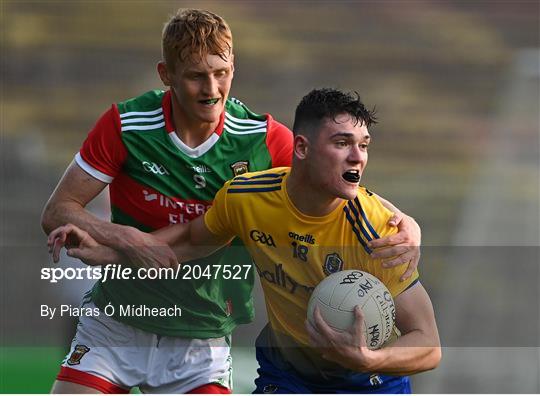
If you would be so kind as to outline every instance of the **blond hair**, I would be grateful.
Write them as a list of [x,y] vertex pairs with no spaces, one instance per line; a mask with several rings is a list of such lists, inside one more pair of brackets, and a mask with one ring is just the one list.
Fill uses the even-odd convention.
[[189,9],[180,9],[166,24],[163,30],[162,37],[162,56],[169,70],[174,70],[178,61],[182,62],[191,61],[195,63],[199,63],[208,55],[218,55],[225,61],[232,52],[232,34],[228,25],[224,19],[217,15],[205,10]]

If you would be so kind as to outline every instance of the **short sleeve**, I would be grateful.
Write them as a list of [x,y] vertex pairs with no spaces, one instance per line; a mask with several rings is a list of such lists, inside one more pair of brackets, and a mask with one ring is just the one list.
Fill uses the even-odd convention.
[[127,151],[121,139],[119,114],[116,105],[114,105],[102,115],[89,133],[78,154],[76,155],[75,160],[82,169],[97,179],[110,184],[120,171],[127,156]]
[[290,167],[292,162],[293,134],[286,126],[274,120],[271,115],[268,115],[268,120],[267,145],[272,161],[271,167]]
[[[398,231],[397,227],[392,227],[388,225],[388,221],[392,217],[393,213],[383,206],[378,197],[364,187],[360,188],[358,197],[362,204],[363,212],[359,213],[366,227],[366,231],[374,238],[383,237],[397,233]],[[417,282],[419,278],[419,271],[416,269],[411,277],[404,281],[400,281],[401,277],[406,270],[408,263],[387,269],[382,267],[382,260],[378,259],[371,262],[369,272],[379,278],[386,286],[394,298],[413,284]]]
[[206,212],[204,219],[206,226],[210,232],[221,237],[227,238],[231,238],[235,236],[235,232],[229,216],[229,211],[227,199],[227,192],[230,182],[229,180],[217,193],[214,199],[212,207]]
[[419,280],[419,274],[417,270],[415,270],[412,276],[406,280],[401,283],[400,278],[406,270],[408,263],[406,264],[400,265],[391,269],[383,269],[383,271],[388,271],[383,276],[382,280],[394,298],[404,291]]

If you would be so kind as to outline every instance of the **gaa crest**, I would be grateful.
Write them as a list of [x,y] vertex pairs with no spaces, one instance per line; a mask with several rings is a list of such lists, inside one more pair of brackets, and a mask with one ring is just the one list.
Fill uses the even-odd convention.
[[234,176],[237,176],[248,172],[249,168],[248,170],[249,162],[247,161],[238,161],[230,165],[231,168]]
[[343,268],[343,261],[340,256],[336,253],[332,253],[327,255],[323,266],[323,270],[326,275],[328,275],[341,271]]
[[67,364],[72,365],[76,365],[80,364],[80,361],[85,354],[91,350],[86,345],[79,344],[77,345],[76,345],[68,360],[67,359]]

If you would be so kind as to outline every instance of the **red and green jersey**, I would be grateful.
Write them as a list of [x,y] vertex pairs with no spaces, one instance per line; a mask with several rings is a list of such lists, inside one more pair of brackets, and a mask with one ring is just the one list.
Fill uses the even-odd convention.
[[[115,223],[133,226],[147,232],[176,223],[187,222],[205,213],[210,207],[215,194],[225,182],[238,174],[289,165],[292,157],[292,132],[269,115],[257,115],[236,99],[228,99],[217,130],[197,148],[190,148],[177,137],[171,116],[171,92],[151,91],[138,97],[112,106],[98,121],[89,134],[75,160],[79,166],[92,176],[109,184],[112,218]],[[219,337],[229,333],[239,324],[249,322],[253,316],[251,293],[253,285],[253,269],[246,280],[225,279],[221,276],[171,280],[109,280],[95,283],[92,300],[102,309],[109,303],[115,306],[116,319],[146,331],[164,335],[198,338]],[[243,248],[234,247],[220,250],[208,258],[187,263],[193,268],[197,265],[201,269],[226,265],[251,265],[251,258]],[[119,316],[119,307],[130,305],[163,308],[178,306],[183,310],[181,316]]]

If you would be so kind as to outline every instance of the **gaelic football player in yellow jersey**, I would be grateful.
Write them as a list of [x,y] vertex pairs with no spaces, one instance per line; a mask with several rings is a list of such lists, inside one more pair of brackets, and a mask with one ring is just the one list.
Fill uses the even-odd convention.
[[[257,340],[257,358],[260,364],[256,393],[411,393],[408,375],[432,369],[438,365],[441,357],[440,343],[432,305],[428,295],[418,279],[417,271],[406,281],[400,281],[402,268],[383,269],[380,261],[371,257],[370,240],[394,234],[397,230],[387,224],[392,214],[382,205],[377,196],[359,185],[368,157],[368,147],[371,139],[368,129],[375,121],[373,114],[360,101],[359,97],[330,89],[311,91],[298,106],[295,118],[292,168],[276,168],[266,171],[245,174],[228,181],[216,195],[213,206],[205,215],[188,224],[176,225],[156,231],[154,235],[171,246],[181,262],[208,254],[232,240],[236,236],[240,237],[252,255],[263,287],[269,322]],[[344,269],[358,269],[369,272],[382,280],[394,297],[396,306],[396,325],[402,336],[377,351],[368,350],[362,331],[362,312],[357,308],[355,326],[348,332],[341,333],[330,329],[316,310],[314,324],[306,324],[307,303],[313,288],[328,275]],[[87,233],[69,224],[54,231],[48,241],[57,254],[62,241],[71,233],[77,245],[67,253],[92,265],[126,260],[119,253],[95,242]]]

